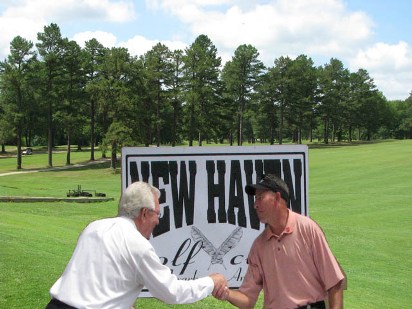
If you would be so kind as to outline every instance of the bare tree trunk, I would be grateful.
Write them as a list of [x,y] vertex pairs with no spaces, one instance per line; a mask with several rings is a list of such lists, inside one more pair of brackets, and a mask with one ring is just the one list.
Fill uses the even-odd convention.
[[242,137],[243,124],[243,109],[241,106],[240,111],[238,117],[238,133],[237,131],[238,146],[241,146],[242,144],[243,135]]
[[91,101],[91,105],[90,126],[91,126],[90,139],[91,150],[90,155],[90,160],[93,161],[95,160],[95,155],[94,157],[95,148],[94,150],[95,144],[95,104],[94,100]]
[[70,165],[71,163],[71,131],[72,130],[68,129],[67,138],[67,150],[66,161],[66,165]]
[[324,120],[324,143],[327,144],[329,143],[329,122],[327,116]]
[[53,166],[52,159],[53,141],[53,137],[52,118],[52,104],[53,103],[49,102],[48,113],[48,166],[51,167]]
[[21,131],[20,127],[19,127],[17,135],[17,170],[22,169],[22,155],[21,148],[22,150],[21,143]]
[[202,138],[200,130],[198,133],[198,146],[202,146]]
[[115,141],[113,141],[111,147],[112,148],[111,153],[111,167],[112,169],[116,169],[117,159],[116,154],[117,142]]
[[279,145],[282,145],[283,141],[283,131],[284,121],[283,117],[284,119],[283,112],[283,101],[282,104],[280,108],[280,115],[279,132]]

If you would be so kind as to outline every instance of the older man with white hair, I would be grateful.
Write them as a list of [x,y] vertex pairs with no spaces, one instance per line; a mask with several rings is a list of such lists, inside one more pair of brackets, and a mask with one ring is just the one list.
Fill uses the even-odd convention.
[[215,274],[194,280],[179,280],[168,267],[162,264],[149,240],[154,228],[159,222],[160,207],[159,202],[160,193],[158,189],[145,182],[135,182],[126,189],[119,202],[118,217],[94,221],[87,226],[80,236],[73,254],[64,272],[50,290],[51,300],[46,309],[63,308],[103,308],[130,309],[133,305],[144,286],[148,288],[153,296],[169,304],[184,304],[196,302],[212,294],[221,294],[227,286],[226,278],[219,274]]

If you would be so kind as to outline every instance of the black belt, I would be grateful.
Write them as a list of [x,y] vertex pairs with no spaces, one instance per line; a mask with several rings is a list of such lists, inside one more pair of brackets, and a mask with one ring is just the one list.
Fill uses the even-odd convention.
[[46,307],[46,309],[76,309],[76,308],[69,305],[58,300],[53,298]]
[[318,302],[305,305],[299,307],[296,309],[326,309],[325,302],[323,301],[318,301]]

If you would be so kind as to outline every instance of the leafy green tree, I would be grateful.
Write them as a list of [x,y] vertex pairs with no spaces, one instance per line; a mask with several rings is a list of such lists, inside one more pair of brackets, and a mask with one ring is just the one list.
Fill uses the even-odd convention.
[[341,125],[342,117],[342,111],[343,101],[347,99],[349,86],[349,71],[344,68],[343,64],[340,60],[332,58],[329,63],[324,66],[320,71],[319,87],[321,95],[318,107],[319,114],[323,121],[324,133],[324,143],[328,144],[331,136],[330,131],[332,128],[332,141],[335,141],[335,134]]
[[360,110],[362,125],[366,130],[366,140],[372,140],[380,128],[384,127],[389,125],[387,116],[391,113],[385,97],[381,93],[377,91],[373,91],[362,103]]
[[90,129],[90,145],[91,149],[90,154],[90,160],[95,160],[96,129],[96,112],[98,101],[100,97],[99,81],[101,78],[101,69],[104,58],[105,52],[104,46],[95,39],[91,39],[85,43],[85,47],[82,53],[83,58],[83,62],[84,72],[86,79],[86,84],[85,89],[89,105]]
[[170,105],[169,103],[168,90],[172,82],[173,74],[173,65],[171,59],[171,52],[165,44],[158,43],[149,51],[145,55],[146,82],[148,94],[148,99],[153,105],[154,110],[153,117],[153,122],[155,125],[155,130],[156,144],[159,148],[161,141],[162,129],[167,121],[172,116],[167,112]]
[[275,106],[275,102],[272,91],[269,90],[271,85],[268,80],[268,76],[267,74],[262,77],[262,83],[257,92],[258,94],[257,105],[256,109],[253,113],[252,117],[253,121],[253,131],[255,135],[261,142],[265,142],[269,141],[270,144],[273,145],[275,140],[277,124],[277,115]]
[[397,120],[398,125],[396,129],[396,133],[398,138],[406,138],[411,139],[412,137],[412,92],[411,92],[409,97],[404,101],[398,102],[394,102],[393,105],[395,105],[395,109],[397,116],[398,122]]
[[221,96],[221,86],[219,80],[221,58],[217,56],[217,50],[207,35],[199,35],[191,46],[185,50],[185,54],[183,59],[184,63],[185,102],[185,117],[187,129],[186,131],[189,142],[189,146],[193,146],[193,141],[195,138],[195,132],[198,139],[199,146],[201,147],[204,139],[210,139],[210,132],[213,132],[216,124],[214,121],[218,116],[213,114],[216,112],[216,104],[219,104],[219,100]]
[[42,94],[42,101],[45,105],[47,110],[48,145],[48,166],[53,166],[52,161],[52,152],[54,144],[54,133],[55,129],[54,118],[54,114],[58,109],[60,102],[61,80],[60,78],[63,74],[63,61],[62,57],[64,52],[63,41],[60,30],[57,24],[51,23],[50,25],[44,27],[44,32],[37,34],[38,43],[36,45],[42,61],[41,72],[39,72],[39,79],[43,81]]
[[176,146],[177,142],[181,141],[181,133],[182,113],[183,99],[184,101],[183,92],[183,50],[176,50],[172,52],[171,58],[171,62],[173,67],[173,73],[169,91],[171,103],[173,111],[171,130],[172,137],[171,135],[172,146]]
[[[0,63],[1,77],[1,86],[2,100],[4,115],[2,121],[6,120],[10,123],[3,128],[12,127],[16,135],[17,149],[17,169],[22,169],[22,156],[21,154],[23,130],[26,124],[27,118],[26,112],[28,109],[30,94],[29,87],[28,72],[30,68],[30,62],[35,59],[35,52],[32,51],[33,43],[17,35],[12,41],[10,45],[10,54],[6,61]],[[10,134],[2,133],[3,137],[6,137]]]
[[316,102],[317,80],[317,72],[312,60],[305,55],[300,55],[288,65],[286,81],[288,90],[287,110],[288,116],[288,124],[292,127],[295,134],[293,140],[301,145],[302,141],[302,130],[305,129],[310,130],[310,126],[307,125],[312,121],[314,109]]
[[63,124],[67,138],[67,149],[66,164],[69,165],[70,163],[72,137],[75,133],[80,134],[83,122],[86,122],[85,93],[84,94],[85,82],[84,75],[82,66],[81,49],[79,45],[74,41],[69,41],[65,38],[63,41],[63,48],[64,52],[62,56],[63,62],[63,69],[64,75],[61,77],[63,82],[61,86],[62,90],[62,101],[60,109],[56,114],[56,118]]
[[[0,82],[0,142],[4,151],[4,142],[17,137],[18,154],[24,142],[28,146],[39,141],[43,132],[48,132],[47,138],[49,158],[48,163],[52,167],[52,149],[55,143],[63,144],[67,136],[68,149],[67,164],[70,164],[70,145],[75,138],[80,139],[89,133],[91,149],[90,159],[94,160],[95,145],[100,143],[103,153],[111,147],[113,159],[120,146],[131,142],[125,135],[130,134],[134,144],[170,144],[174,146],[185,138],[191,147],[196,139],[200,145],[208,141],[223,142],[226,138],[232,146],[236,138],[239,146],[246,140],[253,142],[257,139],[274,144],[276,137],[281,145],[285,136],[300,144],[305,133],[309,133],[310,139],[315,125],[322,133],[324,142],[347,139],[351,141],[357,128],[360,138],[371,139],[377,137],[394,136],[401,138],[411,137],[410,124],[411,99],[390,103],[377,89],[367,71],[363,69],[351,74],[340,60],[332,58],[329,63],[316,69],[308,56],[300,55],[294,60],[284,56],[274,60],[274,66],[266,71],[259,59],[257,49],[250,45],[240,45],[221,71],[221,60],[217,55],[217,49],[206,35],[200,35],[184,52],[180,50],[172,52],[161,42],[141,57],[130,57],[126,48],[105,48],[95,39],[88,41],[82,51],[76,43],[61,37],[60,30],[56,24],[49,24],[38,36],[39,61],[29,47],[29,54],[24,53],[24,44],[11,43],[16,47],[7,60],[1,63]],[[19,67],[17,59],[21,56],[23,65]],[[17,161],[21,169],[21,155]]]
[[395,112],[382,94],[378,91],[373,79],[370,77],[368,72],[364,69],[359,69],[357,72],[350,75],[350,91],[348,96],[347,105],[344,111],[345,120],[348,125],[349,137],[350,142],[352,139],[352,127],[355,126],[359,128],[359,138],[361,138],[360,133],[362,128],[366,129],[366,139],[369,140],[381,130],[382,132],[387,131],[394,127],[393,123],[396,119]]
[[122,147],[127,146],[133,146],[133,140],[132,138],[133,134],[133,130],[124,122],[115,120],[111,123],[107,132],[106,133],[104,138],[102,142],[102,146],[106,149],[111,148],[111,168],[116,170],[117,164],[117,155],[121,150]]
[[154,107],[152,103],[151,105],[146,76],[147,72],[145,68],[145,60],[143,56],[138,58],[136,57],[131,58],[130,61],[128,83],[129,97],[131,105],[130,115],[132,115],[129,122],[131,127],[133,128],[133,140],[138,144],[143,144],[147,147],[151,144],[152,140],[153,124],[152,126],[153,111],[150,109]]
[[227,95],[237,108],[236,116],[237,130],[237,144],[240,146],[243,142],[243,134],[246,114],[252,104],[253,95],[256,91],[259,81],[264,69],[263,63],[258,59],[259,54],[256,48],[250,45],[243,44],[237,48],[232,59],[225,64],[222,74],[222,80],[224,81],[225,89]]
[[359,129],[364,126],[364,118],[363,114],[366,110],[362,107],[367,104],[373,94],[376,90],[376,86],[374,84],[373,79],[371,79],[367,71],[363,69],[359,69],[358,71],[350,74],[350,91],[346,103],[347,103],[343,112],[344,122],[347,127],[348,133],[348,139],[350,143],[353,139],[353,131],[356,126]]
[[360,123],[360,108],[362,100],[365,95],[365,91],[368,91],[368,89],[364,87],[364,84],[361,75],[356,72],[355,73],[351,72],[349,77],[350,83],[350,89],[349,96],[347,102],[347,107],[345,110],[345,124],[347,128],[348,132],[348,141],[351,142],[353,141],[353,134],[354,130]]
[[[98,82],[100,91],[99,110],[100,121],[104,134],[104,139],[113,141],[111,146],[112,152],[111,163],[112,167],[116,167],[116,158],[112,153],[118,151],[118,146],[122,142],[118,139],[107,139],[111,132],[119,131],[118,127],[128,127],[132,113],[132,103],[128,93],[130,93],[128,85],[131,59],[127,49],[123,48],[112,48],[106,51],[102,67],[102,77]],[[111,128],[115,122],[115,129]],[[103,148],[103,154],[105,148]]]
[[287,113],[288,106],[292,105],[293,95],[292,90],[290,86],[291,84],[289,81],[289,69],[292,64],[292,60],[288,57],[281,57],[274,60],[274,67],[268,69],[268,78],[270,85],[270,91],[272,95],[273,101],[273,105],[276,110],[279,125],[278,132],[278,138],[279,144],[283,144],[283,134],[285,130],[285,121]]
[[258,91],[261,98],[259,114],[261,119],[258,123],[265,124],[265,118],[269,120],[266,127],[259,129],[263,132],[270,132],[270,144],[274,143],[276,124],[280,127],[278,135],[279,144],[283,144],[283,136],[286,122],[294,141],[300,143],[302,142],[302,130],[306,130],[310,132],[313,120],[316,101],[317,85],[317,71],[313,64],[313,61],[305,55],[300,55],[294,61],[287,57],[281,57],[275,60],[274,67],[269,68]]
[[[3,103],[3,98],[0,93],[0,136],[1,152],[4,153],[6,152],[6,143],[11,140],[15,138],[14,129],[11,122],[7,119],[7,114],[6,116],[5,112],[2,107]],[[1,72],[0,74],[0,80],[1,78]]]

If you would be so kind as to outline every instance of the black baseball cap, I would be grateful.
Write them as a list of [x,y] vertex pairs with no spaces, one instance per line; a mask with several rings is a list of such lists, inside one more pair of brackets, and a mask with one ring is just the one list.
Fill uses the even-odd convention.
[[280,178],[274,175],[270,174],[266,175],[262,175],[262,176],[259,181],[255,184],[250,184],[245,186],[245,192],[249,195],[254,195],[256,194],[256,190],[269,190],[274,192],[278,192],[280,193],[282,198],[287,202],[289,201],[289,190],[287,184]]

